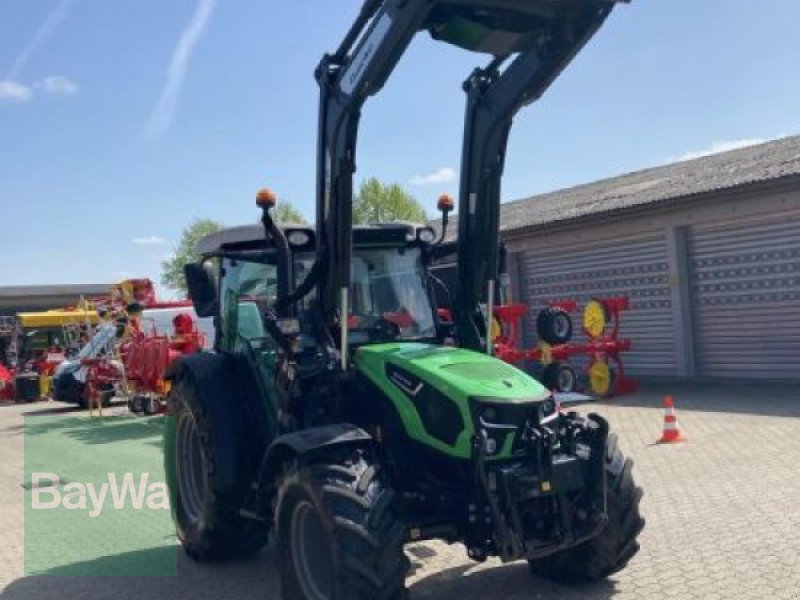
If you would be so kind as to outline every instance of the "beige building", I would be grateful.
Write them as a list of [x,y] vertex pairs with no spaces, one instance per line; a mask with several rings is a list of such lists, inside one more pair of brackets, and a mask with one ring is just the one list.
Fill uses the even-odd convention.
[[[509,268],[517,297],[531,306],[531,315],[549,300],[571,298],[583,302],[593,297],[628,295],[633,306],[623,319],[622,334],[635,344],[625,363],[631,373],[660,376],[800,380],[800,135],[747,148],[637,172],[501,205],[501,230],[509,250]],[[526,325],[527,343],[536,343],[533,318]]]

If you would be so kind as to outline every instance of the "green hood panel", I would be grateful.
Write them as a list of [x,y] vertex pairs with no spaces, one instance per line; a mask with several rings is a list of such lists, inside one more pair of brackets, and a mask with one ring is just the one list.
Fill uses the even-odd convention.
[[[410,437],[448,454],[461,458],[471,458],[470,441],[474,433],[469,405],[469,397],[482,397],[496,402],[523,403],[541,401],[549,397],[550,393],[534,379],[519,369],[491,356],[463,349],[416,343],[387,343],[361,347],[355,353],[354,358],[357,369],[382,390],[395,405]],[[411,399],[387,376],[387,365],[401,368],[450,399],[458,408],[463,420],[463,430],[452,447],[426,432],[419,414]]]
[[381,367],[388,362],[408,370],[436,387],[447,395],[490,396],[511,402],[542,400],[550,395],[547,390],[533,378],[515,367],[496,358],[477,352],[451,347],[412,343],[371,345],[360,348],[356,356],[356,362],[369,365],[379,363]]

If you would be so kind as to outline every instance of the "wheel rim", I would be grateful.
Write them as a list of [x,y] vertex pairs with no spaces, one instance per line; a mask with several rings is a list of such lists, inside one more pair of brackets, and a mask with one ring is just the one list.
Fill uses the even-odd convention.
[[575,388],[575,372],[570,368],[562,368],[558,374],[558,389],[563,392],[572,392]]
[[178,496],[187,518],[193,521],[198,521],[201,517],[206,494],[206,482],[203,453],[194,419],[189,415],[184,415],[179,419],[177,436],[178,452],[177,476],[178,482]]
[[296,575],[305,597],[311,600],[327,600],[331,598],[334,578],[333,573],[332,557],[324,536],[322,522],[312,504],[305,500],[298,503],[293,511],[291,523],[291,553]]
[[605,309],[599,301],[595,300],[591,300],[586,305],[584,309],[583,320],[583,324],[584,328],[591,338],[595,338],[600,337],[604,332],[606,324],[606,316]]
[[561,339],[564,339],[568,337],[570,328],[570,323],[569,318],[565,315],[557,315],[553,322],[553,330],[557,337]]
[[598,395],[605,396],[610,393],[612,380],[611,370],[607,362],[597,361],[590,368],[590,382],[592,390]]

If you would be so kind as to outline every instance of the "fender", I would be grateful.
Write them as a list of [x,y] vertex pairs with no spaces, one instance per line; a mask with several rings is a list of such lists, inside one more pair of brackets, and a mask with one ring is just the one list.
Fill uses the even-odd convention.
[[218,371],[220,367],[224,367],[227,362],[225,355],[207,352],[198,352],[193,354],[180,357],[170,363],[165,372],[165,379],[173,382],[180,376],[187,375],[198,382],[213,384],[215,375],[220,374]]
[[318,450],[338,446],[373,440],[372,436],[357,426],[347,423],[338,423],[329,425],[302,430],[283,435],[275,440],[268,451],[268,456],[281,445],[289,447],[294,453],[302,456]]
[[331,451],[348,446],[374,448],[375,441],[370,434],[355,425],[347,423],[338,423],[289,433],[276,438],[265,453],[256,486],[258,493],[257,514],[264,516],[269,515],[271,508],[271,496],[275,488],[275,478],[281,471],[281,466],[288,460],[295,458],[304,462]]
[[374,442],[372,436],[362,429],[349,423],[337,423],[298,431],[286,434],[276,438],[267,451],[265,456],[261,473],[263,483],[268,482],[262,477],[269,473],[281,462],[288,457],[293,456],[305,461],[330,449],[351,445],[363,445],[372,446]]
[[204,407],[210,414],[210,418],[215,422],[231,424],[226,429],[226,436],[241,437],[241,439],[231,443],[242,448],[247,462],[241,467],[246,469],[248,480],[252,480],[257,474],[266,445],[274,436],[274,429],[259,403],[257,387],[248,373],[243,372],[243,367],[235,356],[222,353],[198,352],[178,359],[169,365],[164,378],[174,383],[180,379],[186,379],[194,383],[207,399]]
[[235,408],[235,401],[230,402],[219,402],[222,398],[235,400],[240,394],[241,383],[236,375],[236,371],[231,357],[225,355],[205,352],[199,352],[186,356],[180,357],[169,365],[165,373],[164,378],[173,384],[180,379],[185,379],[194,383],[206,398],[215,398],[217,402],[210,402],[205,408],[213,413],[212,418],[226,416],[217,413]]
[[[198,392],[198,406],[192,410],[203,410],[207,415],[208,422],[214,426],[213,432],[219,447],[228,457],[220,463],[229,465],[231,469],[219,474],[225,486],[233,489],[242,485],[242,481],[248,481],[254,468],[248,466],[248,451],[247,423],[241,401],[241,386],[232,367],[232,360],[224,355],[205,353],[197,353],[177,360],[171,364],[165,377],[174,384],[180,381],[189,381]],[[168,402],[167,423],[168,433],[176,426]]]

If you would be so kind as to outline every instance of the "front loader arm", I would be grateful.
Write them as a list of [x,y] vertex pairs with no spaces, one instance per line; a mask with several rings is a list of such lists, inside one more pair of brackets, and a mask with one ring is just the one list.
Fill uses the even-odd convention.
[[467,100],[460,180],[458,235],[458,289],[455,315],[459,346],[491,352],[491,342],[486,334],[485,318],[480,310],[480,302],[485,293],[490,315],[497,278],[500,191],[508,137],[514,116],[521,108],[537,100],[602,24],[614,6],[612,1],[590,1],[577,4],[562,3],[566,6],[554,14],[532,47],[519,53],[504,71],[499,70],[509,57],[498,57],[483,69],[476,69],[464,84]]
[[357,135],[361,109],[367,98],[380,90],[428,14],[430,1],[426,0],[367,0],[361,13],[337,52],[324,57],[315,74],[320,87],[320,104],[317,165],[317,218],[318,260],[324,261],[318,284],[318,301],[328,327],[338,325],[341,331],[342,367],[347,369],[347,319],[342,317],[347,310],[351,260],[353,181]]
[[[498,218],[500,190],[507,138],[513,117],[521,107],[537,98],[603,22],[617,0],[367,0],[336,53],[325,55],[315,74],[320,87],[320,105],[317,160],[317,213],[316,218],[319,268],[314,270],[318,304],[328,329],[339,329],[342,368],[347,370],[347,312],[351,262],[353,181],[359,120],[364,102],[383,87],[418,30],[428,30],[433,38],[465,48],[498,56],[487,69],[477,70],[467,82],[468,104],[462,166],[459,214],[459,298],[457,305],[459,337],[465,347],[479,348],[482,344],[482,326],[478,304],[484,284],[496,280]],[[503,74],[498,70],[508,56],[517,56]]]

